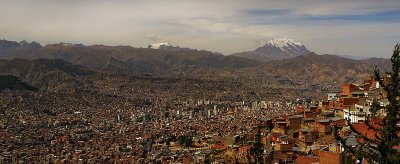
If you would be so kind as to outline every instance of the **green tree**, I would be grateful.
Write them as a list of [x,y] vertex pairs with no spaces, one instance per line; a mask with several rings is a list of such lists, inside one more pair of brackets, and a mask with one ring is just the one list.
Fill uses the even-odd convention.
[[194,142],[193,143],[193,138],[190,136],[186,136],[185,142],[185,146],[187,147],[191,147],[192,146]]
[[370,109],[371,115],[372,113],[372,117],[376,117],[377,112],[381,109],[381,107],[379,101],[376,100],[378,99],[374,99],[371,105]]
[[340,163],[343,164],[348,164],[352,163],[354,164],[356,162],[353,158],[353,155],[350,153],[349,152],[346,148],[345,151],[343,151],[340,155],[340,161],[341,159]]
[[185,145],[185,147],[191,147],[193,144],[193,138],[191,136],[185,135],[183,135],[179,137],[179,141],[180,145]]
[[252,145],[251,150],[252,151],[250,151],[254,158],[254,160],[256,164],[260,164],[264,163],[263,155],[264,151],[264,145],[261,140],[262,140],[261,132],[259,128],[258,131],[258,132],[256,136],[256,140],[254,144]]

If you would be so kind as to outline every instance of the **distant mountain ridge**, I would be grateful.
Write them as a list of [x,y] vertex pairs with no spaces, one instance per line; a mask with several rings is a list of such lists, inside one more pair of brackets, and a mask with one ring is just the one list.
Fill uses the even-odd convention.
[[357,80],[361,80],[370,76],[373,75],[374,66],[376,66],[382,70],[382,71],[389,70],[391,65],[390,61],[386,59],[382,59],[376,60],[377,59],[365,60],[354,60],[334,55],[318,55],[314,53],[309,53],[311,54],[304,55],[289,59],[286,59],[279,62],[274,62],[273,64],[266,66],[269,70],[274,70],[278,74],[288,77],[302,78],[304,80],[312,81],[316,83],[325,83],[331,81],[335,81],[340,83],[357,82]]
[[160,46],[159,49],[147,48],[136,48],[128,46],[108,46],[98,45],[88,46],[69,44],[49,44],[44,47],[27,51],[15,51],[11,52],[6,56],[1,57],[4,59],[20,58],[33,60],[42,58],[49,59],[59,59],[78,65],[86,66],[86,67],[114,72],[127,73],[141,73],[178,75],[180,74],[184,75],[205,74],[210,73],[215,70],[222,69],[234,69],[259,65],[260,63],[256,61],[233,56],[225,56],[221,54],[203,50],[197,50],[186,48]]
[[[17,50],[2,58],[7,60],[0,60],[0,75],[12,75],[31,85],[40,89],[55,89],[85,87],[95,87],[92,76],[96,79],[104,74],[110,74],[115,76],[124,75],[148,75],[156,77],[185,77],[198,79],[224,81],[247,87],[252,90],[262,92],[263,95],[269,95],[273,97],[277,94],[284,96],[292,95],[301,97],[305,95],[312,97],[329,92],[336,88],[341,84],[365,79],[372,75],[374,66],[378,66],[382,71],[389,70],[391,64],[388,59],[374,58],[363,60],[354,60],[334,55],[318,55],[314,53],[310,53],[285,59],[272,61],[264,63],[253,60],[235,56],[226,56],[208,51],[188,49],[166,49],[136,48],[128,46],[106,46],[100,45],[88,46],[73,44],[50,44],[40,48],[25,50]],[[283,46],[279,48],[287,48]]]
[[264,62],[273,61],[291,58],[298,56],[307,54],[311,52],[311,51],[306,48],[302,43],[292,40],[294,39],[282,38],[275,38],[275,39],[268,41],[264,46],[260,47],[253,51],[244,52],[240,53],[235,53],[231,55],[236,56]]
[[96,76],[99,74],[97,71],[80,66],[75,65],[66,62],[62,60],[48,59],[27,60],[25,59],[14,59],[10,60],[0,60],[0,75],[10,75],[14,76],[23,81],[39,89],[44,89],[60,87],[68,85],[76,88],[84,76]]
[[[209,76],[215,76],[215,73],[222,73],[226,77],[238,70],[253,70],[245,73],[250,76],[260,71],[252,68],[269,68],[268,71],[279,72],[283,71],[282,74],[289,69],[294,68],[286,75],[300,76],[305,74],[297,70],[303,70],[308,63],[320,64],[324,64],[328,67],[340,69],[340,66],[354,65],[354,67],[361,65],[372,67],[376,65],[385,66],[390,66],[390,62],[386,59],[373,58],[364,60],[353,60],[333,55],[319,55],[309,52],[302,43],[289,39],[275,39],[270,41],[264,46],[257,49],[256,52],[262,52],[271,50],[271,49],[289,52],[299,52],[291,56],[277,61],[264,63],[242,57],[238,57],[234,55],[225,56],[221,54],[202,50],[201,51],[185,48],[162,48],[164,44],[160,44],[159,49],[147,48],[136,48],[128,46],[105,46],[101,45],[85,46],[81,44],[68,44],[64,43],[56,44],[50,44],[43,47],[36,46],[32,49],[26,50],[18,50],[10,51],[9,55],[0,58],[9,59],[19,58],[32,60],[37,59],[60,59],[70,63],[104,71],[123,73],[135,73],[140,74],[145,73],[158,75]],[[27,43],[23,43],[9,42],[18,45],[27,45]],[[286,67],[277,67],[278,66],[286,63]],[[337,70],[331,69],[330,72],[337,72]],[[326,68],[318,68],[320,72]],[[35,45],[34,41],[29,45]],[[362,69],[355,72],[362,72]],[[343,63],[349,63],[345,65]],[[276,66],[276,68],[271,67]]]
[[6,56],[16,51],[24,51],[29,50],[42,48],[42,47],[39,43],[32,41],[34,42],[28,43],[28,42],[24,40],[20,42],[4,40],[0,40],[0,57],[2,56]]

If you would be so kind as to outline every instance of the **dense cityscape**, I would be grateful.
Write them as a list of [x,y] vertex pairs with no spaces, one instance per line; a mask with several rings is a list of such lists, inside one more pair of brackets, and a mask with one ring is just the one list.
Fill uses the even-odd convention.
[[[382,106],[388,104],[383,91],[376,79],[372,77],[360,84],[344,84],[340,93],[321,94],[321,100],[294,100],[290,102],[268,101],[226,101],[206,99],[189,99],[183,100],[171,95],[162,96],[161,92],[149,97],[146,101],[140,103],[125,96],[109,95],[103,97],[89,91],[70,94],[60,93],[40,93],[22,90],[4,90],[1,94],[1,119],[0,123],[1,133],[1,163],[29,163],[33,162],[56,163],[197,163],[247,163],[254,158],[250,155],[250,151],[257,139],[257,134],[260,133],[264,160],[270,159],[278,163],[307,163],[311,162],[328,163],[338,162],[343,148],[335,138],[333,127],[339,128],[339,134],[346,136],[348,146],[357,146],[356,134],[351,133],[346,121],[347,117],[361,129],[367,127],[362,123],[357,123],[364,121],[372,115],[379,116],[382,112],[377,111],[373,113],[369,110],[374,100],[378,100]],[[380,117],[371,119],[372,124],[382,122]],[[140,93],[145,94],[147,89],[141,87]]]

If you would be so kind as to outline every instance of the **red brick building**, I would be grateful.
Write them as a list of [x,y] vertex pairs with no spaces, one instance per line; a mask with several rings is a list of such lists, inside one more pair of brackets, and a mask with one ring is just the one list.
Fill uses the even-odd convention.
[[303,116],[301,115],[293,115],[295,116],[290,116],[287,118],[287,122],[288,130],[296,130],[301,128],[301,125]]
[[319,162],[321,164],[340,164],[340,153],[338,152],[324,151],[320,151],[319,154],[320,159]]
[[318,163],[319,161],[319,157],[315,156],[305,156],[299,155],[298,157],[297,155],[296,164],[307,164]]
[[328,119],[319,119],[317,122],[317,128],[320,133],[328,133],[332,132],[332,129],[330,125],[330,120]]
[[358,86],[357,86],[353,84],[344,84],[342,87],[341,97],[345,97],[350,98],[352,97],[352,93],[354,92],[358,92],[361,91]]
[[360,100],[359,98],[341,98],[339,99],[340,107],[343,108],[349,108],[353,105],[357,104]]

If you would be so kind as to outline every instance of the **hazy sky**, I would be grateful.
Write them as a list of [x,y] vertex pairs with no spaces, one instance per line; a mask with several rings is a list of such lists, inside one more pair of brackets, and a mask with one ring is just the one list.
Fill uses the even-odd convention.
[[273,37],[288,37],[304,43],[311,50],[321,54],[327,53],[344,55],[390,57],[395,43],[400,42],[400,0],[387,1],[381,0],[322,0],[318,1],[298,0],[204,0],[193,1],[189,0],[50,0],[0,0],[0,39],[36,41],[42,44],[64,42],[90,44],[121,45],[130,45],[136,47],[147,47],[148,44],[156,42],[169,42],[173,45],[215,51],[226,54],[252,50],[264,44]]

